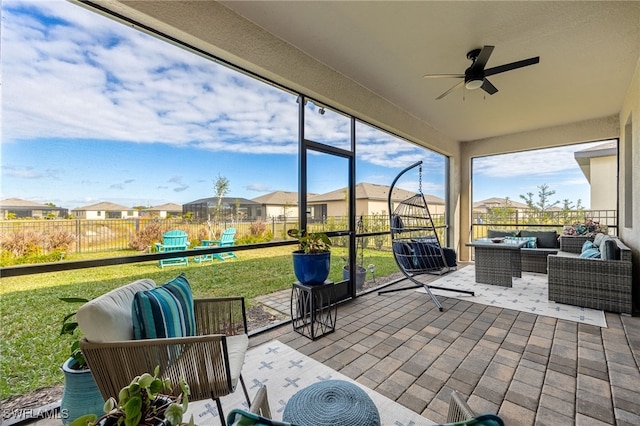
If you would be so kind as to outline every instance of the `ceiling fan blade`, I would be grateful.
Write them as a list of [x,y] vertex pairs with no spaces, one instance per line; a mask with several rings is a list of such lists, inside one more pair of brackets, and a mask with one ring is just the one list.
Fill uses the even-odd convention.
[[484,91],[491,95],[492,95],[499,91],[498,90],[489,80],[485,78],[481,87]]
[[539,63],[540,57],[535,57],[527,59],[507,64],[495,67],[485,70],[485,76],[489,76],[516,69],[535,64]]
[[423,76],[423,78],[428,78],[426,79],[433,78],[463,78],[466,76],[463,74],[428,74]]
[[440,100],[454,90],[464,85],[464,81],[461,81],[442,94],[436,98],[436,100]]
[[487,63],[491,54],[493,53],[494,46],[485,45],[481,50],[478,56],[471,67],[470,70],[471,73],[478,71],[483,70]]

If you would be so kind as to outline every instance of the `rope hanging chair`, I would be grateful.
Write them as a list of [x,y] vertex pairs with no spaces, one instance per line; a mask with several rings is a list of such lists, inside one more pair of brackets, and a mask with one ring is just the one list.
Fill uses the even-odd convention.
[[[388,205],[390,213],[390,231],[394,258],[400,270],[414,285],[402,288],[380,291],[379,294],[387,293],[410,289],[423,288],[440,311],[444,310],[436,297],[430,289],[445,290],[474,295],[473,291],[446,288],[442,287],[430,286],[417,280],[416,276],[423,274],[436,274],[441,275],[457,268],[455,251],[446,247],[442,247],[426,201],[422,192],[422,161],[419,161],[400,172],[391,185],[388,197]],[[419,192],[401,202],[393,209],[392,196],[396,184],[402,175],[419,166]]]

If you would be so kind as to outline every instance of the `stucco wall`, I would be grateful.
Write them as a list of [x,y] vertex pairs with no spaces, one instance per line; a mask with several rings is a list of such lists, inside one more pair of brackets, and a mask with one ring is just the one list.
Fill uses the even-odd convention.
[[[619,236],[633,251],[633,277],[636,288],[636,310],[640,312],[640,57],[619,117],[619,124],[621,131],[621,138],[619,158],[626,158],[630,155],[632,159],[631,170],[627,168],[625,161],[620,160],[620,168],[619,191],[620,195]],[[631,126],[631,152],[626,151],[628,146],[625,128],[629,122]],[[633,178],[631,180],[632,184],[631,188],[626,187],[624,178],[627,174],[631,174]],[[631,218],[627,217],[626,210],[630,199],[632,199]],[[631,222],[631,226],[625,226],[626,222]]]
[[589,205],[591,210],[615,210],[617,207],[617,156],[608,156],[604,157],[594,157],[590,159],[590,182],[591,190],[590,195],[591,199]]

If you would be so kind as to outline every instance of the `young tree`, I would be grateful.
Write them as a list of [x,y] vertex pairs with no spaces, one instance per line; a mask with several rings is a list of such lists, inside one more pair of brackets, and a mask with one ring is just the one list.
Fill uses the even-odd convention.
[[220,222],[222,215],[222,199],[229,193],[230,189],[230,183],[228,179],[222,175],[218,174],[218,176],[214,182],[214,191],[217,198],[217,204],[215,210],[215,220],[218,224]]
[[529,209],[531,209],[534,214],[537,218],[539,222],[545,222],[548,218],[548,211],[549,209],[558,205],[559,201],[551,202],[549,200],[556,192],[555,190],[551,190],[547,184],[543,184],[536,187],[539,189],[538,194],[538,201],[534,203],[533,198],[534,194],[530,192],[525,195],[519,195],[526,203]]

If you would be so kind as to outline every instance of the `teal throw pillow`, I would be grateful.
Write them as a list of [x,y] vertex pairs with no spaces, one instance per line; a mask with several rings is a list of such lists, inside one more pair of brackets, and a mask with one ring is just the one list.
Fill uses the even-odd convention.
[[596,248],[591,248],[582,252],[579,256],[581,258],[600,258],[601,255],[599,250]]
[[504,236],[505,240],[509,240],[520,241],[520,242],[525,241],[528,243],[522,247],[525,248],[537,248],[537,238],[535,237],[522,237],[508,236]]
[[194,308],[192,292],[188,281],[183,273],[173,280],[155,288],[138,292],[134,296],[132,310],[133,326],[135,339],[145,339],[179,337],[193,336],[196,334]]
[[598,246],[589,240],[588,240],[584,242],[582,247],[581,252],[583,252],[586,250],[594,248],[598,248]]

